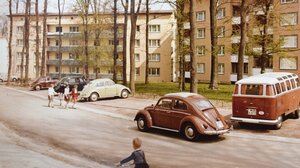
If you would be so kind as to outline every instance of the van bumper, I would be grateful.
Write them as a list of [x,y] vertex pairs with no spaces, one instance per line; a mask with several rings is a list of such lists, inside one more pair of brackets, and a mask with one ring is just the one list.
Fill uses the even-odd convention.
[[208,135],[220,135],[225,133],[229,133],[230,129],[227,129],[223,130],[211,130],[207,131],[209,130],[203,132],[205,133],[203,134]]
[[234,117],[229,118],[232,120],[230,121],[236,122],[251,123],[258,124],[271,125],[275,125],[281,122],[282,121],[277,119],[273,120],[269,120],[255,119],[246,118]]

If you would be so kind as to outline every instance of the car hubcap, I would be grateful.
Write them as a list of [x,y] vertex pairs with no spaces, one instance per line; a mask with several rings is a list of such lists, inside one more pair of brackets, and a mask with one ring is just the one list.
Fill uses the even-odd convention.
[[189,125],[189,127],[186,127],[185,132],[187,136],[191,138],[194,137],[194,132],[193,127],[192,129]]
[[140,128],[140,129],[144,129],[144,124],[145,124],[143,119],[140,119],[138,123]]
[[92,94],[91,98],[93,101],[97,100],[97,95],[93,94]]
[[126,98],[128,95],[129,94],[125,91],[123,91],[122,96],[122,97]]

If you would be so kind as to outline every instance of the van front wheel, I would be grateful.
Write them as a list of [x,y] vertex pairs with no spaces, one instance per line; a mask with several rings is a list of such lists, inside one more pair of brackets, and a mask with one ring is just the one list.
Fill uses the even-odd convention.
[[300,107],[298,107],[298,108],[294,113],[294,117],[295,119],[299,119],[300,115]]
[[280,115],[277,119],[278,121],[276,125],[274,125],[274,129],[278,130],[279,129],[282,127],[282,123],[283,117],[281,116]]

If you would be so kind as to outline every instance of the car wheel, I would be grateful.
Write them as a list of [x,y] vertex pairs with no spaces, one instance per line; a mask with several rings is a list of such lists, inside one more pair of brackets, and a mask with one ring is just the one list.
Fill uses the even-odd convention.
[[122,99],[123,97],[124,99],[129,97],[129,93],[128,90],[122,90],[121,95]]
[[282,126],[282,122],[283,118],[284,117],[280,116],[277,118],[278,122],[275,126],[274,124],[274,129],[278,129],[277,130],[281,128]]
[[15,78],[13,78],[12,81],[15,82],[18,80]]
[[137,119],[137,126],[140,131],[144,132],[148,130],[147,122],[144,116],[143,115],[139,115]]
[[91,94],[89,98],[91,102],[92,100],[93,102],[98,100],[99,96],[97,92],[96,94],[95,92]]
[[195,141],[197,138],[198,137],[198,133],[193,124],[189,123],[188,123],[184,125],[183,129],[183,133],[185,138],[190,141]]
[[294,117],[295,119],[299,119],[300,115],[300,107],[298,107],[298,108],[294,113]]
[[38,85],[36,87],[35,85],[35,90],[38,91],[42,88]]

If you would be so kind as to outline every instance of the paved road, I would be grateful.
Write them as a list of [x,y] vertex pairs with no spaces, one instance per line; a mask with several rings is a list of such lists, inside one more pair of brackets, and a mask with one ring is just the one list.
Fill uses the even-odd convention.
[[[12,144],[20,148],[33,151],[25,154],[24,159],[29,158],[35,158],[33,153],[45,156],[41,160],[45,163],[49,162],[54,165],[57,163],[66,164],[72,167],[111,167],[121,159],[130,154],[132,150],[131,143],[132,138],[139,137],[143,140],[143,149],[145,150],[148,161],[152,167],[189,167],[193,168],[204,167],[226,167],[230,168],[235,167],[262,167],[266,168],[270,167],[299,167],[300,163],[300,140],[296,138],[288,138],[282,137],[251,134],[247,132],[236,131],[218,138],[204,138],[198,142],[194,143],[185,141],[175,133],[155,130],[148,133],[142,133],[137,130],[135,124],[131,119],[130,115],[124,115],[112,110],[102,108],[96,104],[90,104],[80,103],[77,109],[64,109],[58,106],[51,108],[46,107],[47,101],[45,96],[40,97],[23,92],[13,90],[0,86],[0,121],[5,127],[0,127],[0,132],[6,132],[0,135]],[[0,164],[3,167],[10,167],[10,163],[18,159],[18,157],[10,157],[8,161]],[[40,162],[34,167],[43,167]],[[0,155],[0,161],[6,158],[2,155]],[[8,148],[12,151],[19,152],[13,148]],[[54,167],[66,167],[64,166],[51,166]]]

